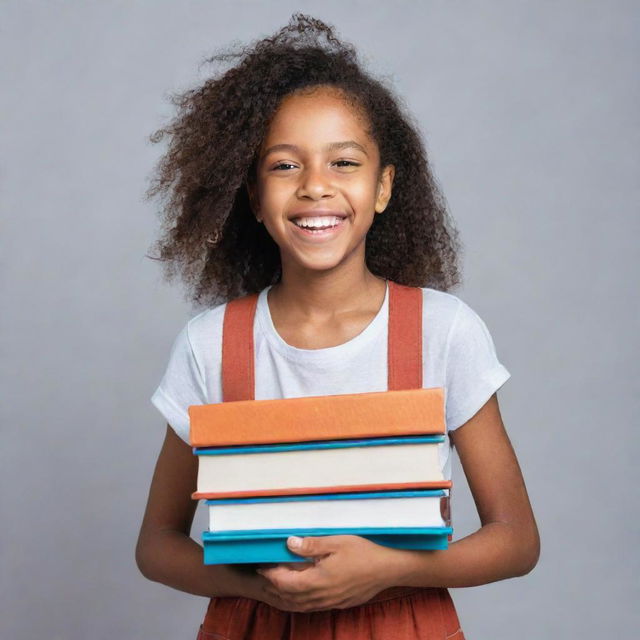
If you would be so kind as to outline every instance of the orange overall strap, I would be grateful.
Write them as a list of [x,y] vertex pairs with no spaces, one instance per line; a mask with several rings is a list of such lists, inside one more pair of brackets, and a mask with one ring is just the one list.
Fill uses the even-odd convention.
[[[401,285],[388,280],[389,292],[388,360],[388,390],[422,388],[422,292],[420,288]],[[254,317],[257,304],[258,294],[250,294],[227,303],[223,323],[222,346],[222,381],[223,401],[250,400],[255,399],[255,362],[253,332]]]
[[388,390],[397,390],[422,388],[422,289],[415,287],[409,287],[389,281],[389,313],[388,336]]
[[227,302],[223,321],[222,344],[222,401],[255,400],[255,374],[253,328],[254,318],[258,297],[255,293]]

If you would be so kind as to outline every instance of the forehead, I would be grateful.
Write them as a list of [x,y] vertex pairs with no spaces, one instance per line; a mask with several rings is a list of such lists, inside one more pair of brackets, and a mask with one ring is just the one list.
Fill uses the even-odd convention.
[[310,90],[300,91],[285,97],[274,114],[262,145],[263,150],[275,144],[282,143],[294,144],[298,146],[313,147],[346,140],[355,140],[368,149],[376,147],[375,141],[370,136],[367,119],[361,109],[348,100],[339,90],[329,87],[320,87]]

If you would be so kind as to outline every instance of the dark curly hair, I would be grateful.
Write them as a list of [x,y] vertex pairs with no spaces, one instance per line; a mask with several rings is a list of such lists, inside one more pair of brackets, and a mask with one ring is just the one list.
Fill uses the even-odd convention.
[[171,139],[166,152],[158,162],[146,193],[147,199],[162,195],[163,236],[153,245],[159,256],[147,256],[164,262],[166,279],[173,279],[178,272],[189,289],[189,296],[196,304],[213,305],[249,293],[255,293],[281,279],[280,250],[263,226],[257,222],[251,211],[247,186],[253,175],[257,153],[274,114],[283,98],[294,92],[321,85],[337,87],[348,102],[359,108],[368,117],[370,133],[380,151],[380,166],[395,165],[393,191],[384,216],[376,216],[366,238],[365,252],[367,267],[372,273],[402,284],[447,290],[460,282],[458,259],[460,246],[444,200],[429,167],[418,127],[401,108],[391,89],[364,71],[353,46],[337,40],[332,27],[307,15],[296,13],[280,31],[247,47],[225,50],[205,59],[202,63],[236,64],[204,82],[202,86],[169,97],[179,112],[171,122],[151,135],[150,141],[156,143],[168,135]]

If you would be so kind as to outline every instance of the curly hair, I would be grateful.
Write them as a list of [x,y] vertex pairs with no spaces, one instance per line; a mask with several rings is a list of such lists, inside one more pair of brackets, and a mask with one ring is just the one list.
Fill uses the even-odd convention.
[[460,245],[444,199],[431,172],[419,131],[390,88],[364,71],[353,46],[340,41],[332,28],[320,20],[296,12],[283,29],[251,45],[222,50],[202,63],[237,63],[207,80],[200,86],[169,98],[179,111],[172,121],[149,136],[154,144],[169,136],[169,146],[156,165],[146,199],[161,195],[163,236],[153,244],[158,256],[147,256],[163,262],[167,280],[180,274],[193,303],[212,306],[278,282],[281,276],[280,249],[252,213],[247,186],[253,175],[256,157],[271,120],[281,101],[289,94],[322,85],[336,87],[344,98],[368,117],[370,134],[379,147],[380,166],[395,165],[394,186],[384,216],[376,216],[366,238],[365,257],[370,272],[402,284],[447,290],[460,282],[458,266]]

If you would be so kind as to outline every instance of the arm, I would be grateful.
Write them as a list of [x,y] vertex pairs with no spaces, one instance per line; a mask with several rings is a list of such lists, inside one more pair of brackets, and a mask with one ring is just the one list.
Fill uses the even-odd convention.
[[540,543],[538,531],[520,468],[502,421],[495,393],[478,412],[463,425],[451,433],[451,439],[457,450],[476,505],[482,526],[478,531],[450,545],[447,550],[423,552],[402,551],[394,554],[397,558],[388,558],[391,584],[413,586],[438,587],[462,587],[479,585],[527,574],[536,566],[540,551]]
[[196,486],[198,462],[190,447],[167,425],[166,436],[157,461],[135,552],[136,562],[142,574],[149,579],[189,593],[208,597],[219,596],[239,596],[254,597],[264,580],[253,572],[233,565],[204,565],[202,547],[189,537],[197,502],[190,497]]

